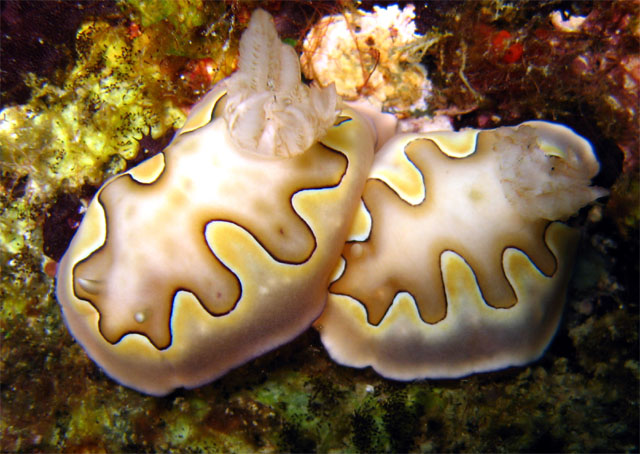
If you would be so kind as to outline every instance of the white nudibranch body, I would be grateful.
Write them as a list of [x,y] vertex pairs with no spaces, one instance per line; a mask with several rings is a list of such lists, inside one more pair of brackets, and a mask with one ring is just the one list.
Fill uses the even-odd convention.
[[344,263],[331,286],[327,307],[316,324],[325,347],[338,363],[356,367],[370,366],[386,377],[403,380],[422,378],[449,378],[524,364],[540,357],[551,340],[559,322],[578,238],[577,231],[554,220],[567,218],[584,205],[607,193],[602,189],[588,186],[600,167],[588,142],[566,127],[542,121],[530,121],[517,126],[484,131],[439,132],[397,135],[377,152],[356,218],[371,220],[354,228],[343,254]]
[[239,70],[208,93],[192,110],[186,122],[167,149],[125,173],[110,179],[97,193],[58,268],[56,293],[69,331],[93,359],[116,381],[148,394],[163,395],[178,387],[196,387],[296,337],[315,320],[324,344],[338,363],[357,367],[372,366],[384,376],[399,379],[457,376],[529,362],[542,354],[557,328],[577,240],[576,231],[555,220],[564,219],[605,192],[589,185],[599,166],[589,143],[565,127],[544,122],[528,122],[516,127],[492,130],[393,135],[394,123],[363,108],[343,105],[332,87],[322,89],[301,84],[298,59],[292,48],[281,43],[269,14],[257,9],[240,43]]
[[[373,157],[374,141],[368,122],[353,110],[344,109],[336,126],[335,92],[308,88],[302,84],[294,51],[280,42],[269,14],[259,9],[242,39],[240,68],[233,77],[207,94],[193,109],[187,121],[166,150],[125,173],[110,179],[97,193],[58,268],[57,294],[69,331],[106,373],[121,383],[148,394],[164,395],[177,387],[196,387],[290,340],[308,328],[324,307],[330,277],[345,241]],[[265,56],[277,55],[282,60],[272,61]]]

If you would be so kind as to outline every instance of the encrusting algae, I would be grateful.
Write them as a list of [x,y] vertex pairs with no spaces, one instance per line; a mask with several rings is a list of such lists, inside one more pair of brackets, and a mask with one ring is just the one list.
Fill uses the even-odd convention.
[[[5,176],[3,183],[9,190],[22,183],[24,194],[22,203],[6,202],[7,215],[2,218],[1,247],[15,254],[21,247],[21,237],[29,236],[36,227],[34,205],[51,202],[51,196],[61,189],[65,191],[78,191],[84,184],[95,185],[128,167],[127,161],[140,161],[146,152],[138,145],[145,136],[157,139],[180,127],[186,118],[184,109],[194,100],[183,96],[184,89],[173,80],[182,78],[196,96],[230,73],[234,66],[234,51],[229,45],[233,38],[210,40],[189,51],[197,58],[180,57],[181,63],[174,62],[178,57],[171,54],[181,51],[172,40],[159,44],[157,36],[167,32],[161,29],[163,18],[156,12],[154,17],[142,21],[150,27],[142,32],[139,25],[114,25],[105,20],[97,19],[85,22],[78,31],[76,37],[77,60],[61,87],[29,74],[25,79],[32,93],[30,103],[8,107],[0,111],[0,168]],[[227,25],[218,24],[221,33],[228,33]],[[207,56],[203,66],[198,50]],[[181,32],[186,35],[190,28]]]
[[[529,366],[455,380],[402,383],[381,378],[370,369],[358,370],[335,365],[325,353],[317,333],[310,329],[293,342],[230,372],[211,385],[189,391],[179,390],[163,398],[145,396],[112,382],[87,356],[67,332],[53,293],[55,265],[83,215],[82,210],[100,183],[162,148],[193,102],[234,68],[238,39],[256,5],[242,2],[148,1],[120,2],[119,8],[84,18],[79,29],[88,39],[63,78],[20,76],[33,85],[31,99],[20,106],[3,95],[3,111],[12,111],[12,132],[0,121],[1,246],[0,321],[0,447],[2,451],[176,452],[221,451],[357,452],[528,451],[638,451],[638,287],[638,221],[637,112],[625,108],[638,92],[624,88],[636,80],[629,45],[637,36],[638,18],[628,2],[564,3],[563,15],[587,17],[578,32],[555,32],[549,15],[560,8],[555,1],[512,3],[490,0],[462,4],[432,3],[415,5],[416,34],[443,36],[421,58],[433,87],[428,108],[449,114],[455,126],[494,127],[539,117],[565,121],[567,115],[609,141],[603,146],[593,141],[604,169],[599,185],[608,187],[618,174],[624,151],[624,171],[606,207],[594,207],[588,217],[563,319],[554,341],[542,360]],[[360,9],[372,15],[373,4],[327,4],[288,2],[266,2],[259,4],[273,15],[280,34],[301,53],[306,33],[324,17]],[[577,41],[574,58],[586,55],[589,66],[599,60],[615,66],[608,77],[593,79],[586,69],[571,89],[554,76],[560,69],[539,48],[568,52]],[[107,39],[126,53],[142,38],[144,57],[126,64],[98,48]],[[523,70],[533,51],[542,70],[533,74],[537,86],[553,88],[553,101],[534,89]],[[86,103],[92,95],[118,111],[91,114]],[[482,84],[487,61],[501,84],[493,87]],[[3,42],[10,29],[4,19],[20,1],[2,8]],[[58,6],[52,2],[34,4],[45,16]],[[57,224],[66,234],[42,232],[46,222]],[[505,52],[519,43],[524,51],[516,61],[517,46],[505,61]],[[125,94],[134,91],[145,113]],[[141,118],[122,119],[120,113],[141,113]],[[125,146],[107,143],[105,137],[117,137]],[[137,74],[116,71],[118,67],[137,68]],[[104,78],[113,92],[100,91]],[[90,142],[102,144],[103,150],[89,149]],[[487,25],[480,33],[468,24]],[[128,134],[116,131],[129,121]],[[82,158],[91,168],[77,167]],[[577,104],[580,115],[568,111]]]

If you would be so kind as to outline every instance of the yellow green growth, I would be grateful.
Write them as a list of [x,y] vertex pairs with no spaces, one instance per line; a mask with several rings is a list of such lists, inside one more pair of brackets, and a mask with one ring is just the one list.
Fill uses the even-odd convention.
[[[74,192],[86,184],[97,186],[108,177],[125,169],[128,161],[139,153],[138,140],[149,133],[155,139],[182,125],[188,108],[202,92],[230,73],[233,68],[237,44],[233,25],[223,21],[225,5],[210,5],[205,8],[199,1],[161,2],[152,8],[144,2],[122,3],[123,13],[129,17],[118,25],[99,19],[86,22],[78,29],[76,41],[77,59],[61,87],[31,74],[24,75],[33,95],[27,104],[7,107],[0,112],[0,175],[5,197],[0,198],[0,251],[16,254],[36,227],[43,204],[49,203],[58,190]],[[193,87],[186,82],[184,72],[198,67],[187,63],[206,57],[213,69],[204,86]],[[28,175],[24,192],[16,197],[7,196],[15,187],[16,182]],[[189,39],[204,22],[209,24],[204,38],[194,41]],[[184,14],[174,14],[173,9],[183,4],[190,6]]]

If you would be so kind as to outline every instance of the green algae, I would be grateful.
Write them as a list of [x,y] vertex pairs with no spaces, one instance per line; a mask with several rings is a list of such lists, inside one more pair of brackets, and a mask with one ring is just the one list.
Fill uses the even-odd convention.
[[152,136],[159,136],[171,128],[177,128],[186,116],[163,97],[157,100],[152,97],[162,91],[162,73],[158,65],[139,64],[145,57],[143,40],[127,41],[125,28],[98,21],[84,24],[78,33],[79,60],[68,76],[63,88],[35,79],[30,82],[33,93],[31,102],[23,106],[9,107],[1,112],[2,125],[0,140],[2,144],[2,160],[10,169],[29,172],[33,194],[50,190],[52,185],[63,180],[73,189],[88,181],[99,182],[104,176],[105,165],[113,155],[122,156],[121,164],[110,171],[117,172],[122,170],[125,159],[132,159],[137,152],[136,136],[140,138],[150,127]]
[[[180,0],[176,1],[164,0],[153,1],[145,0],[125,0],[120,2],[121,10],[131,18],[133,24],[139,25],[151,36],[153,41],[157,46],[157,51],[164,55],[194,58],[202,58],[209,57],[219,62],[227,58],[226,52],[237,47],[236,20],[225,3],[199,0]],[[233,66],[232,60],[224,63]]]
[[141,20],[141,25],[145,27],[152,25],[164,20],[168,20],[174,27],[178,28],[181,34],[187,33],[195,27],[198,27],[204,24],[207,18],[203,11],[206,2],[199,0],[180,0],[176,1],[166,0],[157,1],[139,0],[126,0],[126,3],[135,9],[138,13]]

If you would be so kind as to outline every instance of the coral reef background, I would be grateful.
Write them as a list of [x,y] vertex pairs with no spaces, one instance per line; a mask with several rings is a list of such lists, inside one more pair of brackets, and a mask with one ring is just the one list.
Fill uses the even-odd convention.
[[[611,188],[610,198],[572,219],[584,235],[560,330],[546,355],[533,365],[459,379],[403,383],[383,379],[372,371],[339,367],[328,358],[313,328],[292,343],[251,362],[204,387],[154,399],[123,387],[107,378],[68,334],[53,292],[56,265],[80,221],[87,202],[103,180],[147,158],[165,146],[191,106],[205,91],[234,70],[238,39],[256,3],[171,0],[114,2],[3,2],[1,7],[0,206],[0,450],[4,452],[59,452],[358,451],[362,452],[523,451],[536,452],[639,451],[638,227],[640,215],[638,141],[640,2],[629,0],[605,2],[559,1],[513,2],[497,0],[415,3],[416,32],[429,38],[414,49],[432,84],[422,111],[406,113],[409,118],[446,115],[455,127],[497,127],[537,118],[563,122],[592,141],[603,166],[596,183]],[[373,9],[375,2],[272,2],[259,3],[274,16],[280,35],[301,53],[306,33],[325,16]],[[371,43],[359,64],[362,71],[376,71],[376,43]],[[357,94],[371,93],[374,78],[366,77]],[[414,52],[406,64],[416,65]]]

